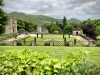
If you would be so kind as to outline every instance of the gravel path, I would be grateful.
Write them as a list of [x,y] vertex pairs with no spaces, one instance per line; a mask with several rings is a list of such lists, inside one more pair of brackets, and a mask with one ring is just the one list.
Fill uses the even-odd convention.
[[[20,34],[22,35],[18,35],[17,38],[18,39],[23,38],[28,36],[32,36],[36,37],[37,35],[36,34],[31,34],[25,35],[27,34]],[[12,41],[16,39],[14,38],[12,38],[7,40],[5,41]],[[39,36],[40,38],[40,35],[38,35]]]
[[[20,34],[22,35],[18,35],[17,38],[18,39],[23,38],[29,36],[25,34]],[[12,38],[7,40],[5,41],[12,41],[16,39],[14,38]]]
[[88,43],[88,40],[85,39],[80,36],[72,36],[75,37],[80,41],[84,43],[86,45],[88,45],[89,41]]

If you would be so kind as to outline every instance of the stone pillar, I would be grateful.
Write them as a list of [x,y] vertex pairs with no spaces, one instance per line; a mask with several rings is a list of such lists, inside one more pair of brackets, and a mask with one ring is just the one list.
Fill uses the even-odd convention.
[[15,40],[17,39],[13,40],[14,46],[17,46],[17,40]]
[[93,40],[89,40],[89,47],[92,47],[93,45]]
[[35,46],[35,42],[36,41],[32,40],[32,46]]
[[69,46],[73,46],[73,42],[71,41],[69,41]]
[[50,40],[50,46],[53,46],[53,40]]
[[16,38],[14,39],[17,39],[17,35],[13,36]]

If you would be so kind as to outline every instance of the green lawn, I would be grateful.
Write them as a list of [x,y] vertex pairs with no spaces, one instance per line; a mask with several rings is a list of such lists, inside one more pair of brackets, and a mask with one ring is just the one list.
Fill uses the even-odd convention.
[[55,58],[62,59],[66,59],[66,55],[69,53],[74,53],[80,50],[90,52],[94,52],[98,55],[95,56],[93,56],[87,55],[86,58],[87,60],[96,64],[100,67],[100,47],[70,47],[58,46],[60,47],[55,46],[49,47],[51,46],[33,46],[35,47],[29,46],[0,46],[0,50],[6,50],[11,48],[16,49],[31,49],[38,52],[42,52],[48,54],[53,57]]
[[[44,33],[43,38],[39,37],[38,36],[37,41],[43,41],[53,39],[53,40],[57,40],[64,41],[63,36],[64,35],[58,34],[45,34]],[[65,35],[67,41],[71,40],[72,41],[77,38],[74,37],[68,38],[68,35]],[[34,40],[34,37],[30,37],[25,40],[28,41]]]

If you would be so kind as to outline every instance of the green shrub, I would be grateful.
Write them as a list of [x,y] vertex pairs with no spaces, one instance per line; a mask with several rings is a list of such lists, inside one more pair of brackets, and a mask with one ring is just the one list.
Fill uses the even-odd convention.
[[57,31],[53,31],[53,34],[59,34],[61,32]]
[[44,46],[50,46],[50,42],[48,41],[44,43]]
[[66,46],[69,46],[69,42],[64,42],[65,47]]
[[8,45],[4,42],[1,42],[0,45],[1,46],[5,46]]
[[74,45],[76,45],[76,39],[74,39]]
[[21,41],[17,41],[17,46],[22,46],[22,42]]
[[27,49],[17,50],[12,49],[8,50],[0,51],[0,75],[100,75],[100,68],[97,67],[97,66],[90,62],[87,62],[85,56],[86,58],[87,51],[86,53],[81,51],[76,52],[75,54],[69,53],[67,55],[65,60],[61,60],[54,58],[53,58],[46,54],[42,53],[34,52],[34,50],[29,50],[31,49],[25,50]]
[[95,46],[100,47],[100,41],[95,44],[97,45]]
[[36,37],[34,37],[34,41],[36,44]]

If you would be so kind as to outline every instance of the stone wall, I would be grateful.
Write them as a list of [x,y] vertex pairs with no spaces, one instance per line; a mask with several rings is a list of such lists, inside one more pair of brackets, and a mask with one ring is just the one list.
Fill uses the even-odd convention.
[[17,20],[14,18],[12,18],[8,20],[8,23],[5,29],[5,34],[17,33]]
[[39,26],[38,24],[37,28],[37,32],[40,33],[48,33],[48,29],[42,26]]

